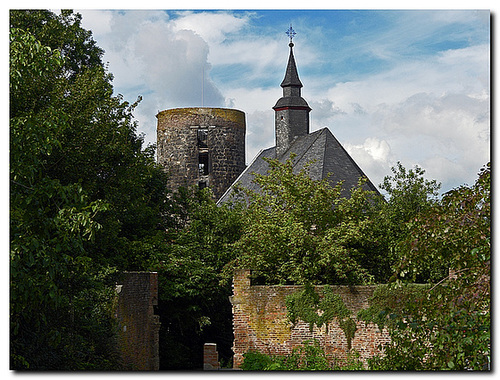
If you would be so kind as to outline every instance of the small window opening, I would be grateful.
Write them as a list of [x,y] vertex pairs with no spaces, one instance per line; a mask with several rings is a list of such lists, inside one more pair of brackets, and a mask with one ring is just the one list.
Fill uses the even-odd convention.
[[201,148],[207,148],[207,139],[208,133],[207,129],[198,129],[197,133],[198,145]]
[[208,152],[201,152],[203,153],[199,153],[199,174],[202,175],[208,175],[209,173],[209,161]]

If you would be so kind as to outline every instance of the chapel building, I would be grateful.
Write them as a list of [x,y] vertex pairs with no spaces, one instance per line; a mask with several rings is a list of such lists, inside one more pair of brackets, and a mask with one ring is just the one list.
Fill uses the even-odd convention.
[[310,133],[309,114],[311,110],[307,102],[301,95],[302,84],[299,77],[293,52],[294,43],[289,41],[290,52],[284,79],[281,84],[283,91],[283,96],[278,100],[273,108],[275,112],[275,146],[262,150],[246,168],[227,191],[220,198],[218,204],[227,202],[236,196],[233,185],[237,184],[242,187],[259,192],[260,186],[253,182],[254,174],[266,174],[270,166],[263,158],[277,159],[284,163],[293,154],[293,164],[294,172],[298,172],[308,165],[308,173],[313,180],[321,180],[327,178],[331,186],[336,186],[339,181],[343,182],[341,196],[350,197],[350,190],[358,184],[359,179],[363,177],[367,178],[364,188],[378,193],[377,189],[327,127]]

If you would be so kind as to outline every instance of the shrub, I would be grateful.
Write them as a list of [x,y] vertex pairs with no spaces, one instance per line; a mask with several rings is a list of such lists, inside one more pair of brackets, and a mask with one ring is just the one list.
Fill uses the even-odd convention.
[[295,348],[290,355],[285,356],[277,355],[268,355],[253,351],[250,351],[244,354],[244,361],[241,366],[241,369],[254,371],[271,370],[285,371],[302,370],[310,371],[317,370],[322,371],[331,369],[330,365],[324,351],[317,340],[306,340],[303,345]]

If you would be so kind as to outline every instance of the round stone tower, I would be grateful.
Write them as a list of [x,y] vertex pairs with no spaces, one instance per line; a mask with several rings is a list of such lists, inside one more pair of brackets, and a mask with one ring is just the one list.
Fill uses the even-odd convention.
[[157,115],[157,155],[158,163],[164,166],[170,175],[169,184],[172,191],[180,187],[196,185],[202,188],[209,186],[218,200],[232,184],[245,168],[245,134],[246,130],[245,113],[236,109],[214,108],[178,108],[161,111]]

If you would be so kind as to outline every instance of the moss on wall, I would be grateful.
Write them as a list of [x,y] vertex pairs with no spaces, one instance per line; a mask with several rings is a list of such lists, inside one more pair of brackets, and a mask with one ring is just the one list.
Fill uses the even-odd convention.
[[[233,285],[233,296],[231,300],[233,305],[234,351],[233,367],[238,368],[242,362],[244,353],[252,350],[272,355],[289,355],[294,349],[310,339],[317,339],[329,358],[346,359],[348,352],[348,343],[344,333],[336,321],[329,323],[328,328],[314,326],[311,332],[308,323],[300,321],[293,327],[288,320],[285,300],[287,296],[301,290],[301,286],[251,286],[248,277],[251,271],[245,270],[240,270],[235,273]],[[380,353],[378,345],[389,341],[389,335],[385,329],[381,333],[375,324],[367,324],[361,321],[356,321],[357,330],[352,342],[352,349],[359,352],[361,360],[365,361],[374,355]],[[331,286],[334,292],[340,296],[351,313],[353,320],[359,310],[369,307],[369,300],[376,286]],[[318,286],[315,291],[322,293],[322,287]]]
[[[156,116],[158,120],[167,119],[185,118],[187,117],[191,119],[198,117],[199,118],[218,118],[235,123],[235,127],[245,128],[245,113],[239,110],[224,108],[192,107],[188,108],[177,108],[160,111]],[[165,128],[171,126],[162,123],[158,128]]]

